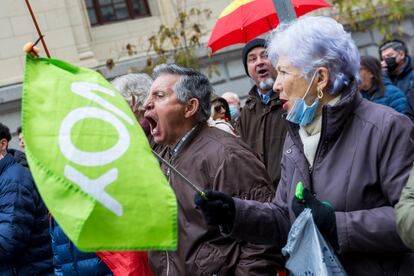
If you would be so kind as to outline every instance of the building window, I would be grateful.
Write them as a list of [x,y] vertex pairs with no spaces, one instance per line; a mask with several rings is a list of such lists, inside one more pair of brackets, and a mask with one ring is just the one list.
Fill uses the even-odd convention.
[[85,0],[86,5],[91,25],[101,25],[113,22],[143,17],[150,16],[150,13],[148,5],[147,0]]

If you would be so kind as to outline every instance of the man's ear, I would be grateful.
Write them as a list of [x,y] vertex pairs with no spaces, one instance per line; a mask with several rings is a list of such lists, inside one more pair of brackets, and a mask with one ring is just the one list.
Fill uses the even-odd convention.
[[327,87],[329,83],[330,74],[329,71],[326,67],[322,67],[318,68],[317,84],[317,88],[321,89],[320,90],[325,92]]
[[190,98],[185,108],[184,114],[185,118],[189,118],[193,116],[198,112],[200,104],[199,100],[196,98]]
[[400,60],[404,61],[405,57],[405,55],[404,50],[403,52],[402,50],[398,52],[398,56],[400,56]]
[[3,138],[4,139],[0,139],[0,152],[2,153],[6,153],[7,151],[8,146],[8,142],[7,139]]

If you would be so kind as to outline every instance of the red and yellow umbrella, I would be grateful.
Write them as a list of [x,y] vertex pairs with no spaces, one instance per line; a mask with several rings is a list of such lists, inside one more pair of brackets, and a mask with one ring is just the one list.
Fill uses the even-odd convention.
[[[224,47],[239,43],[245,43],[262,34],[275,28],[280,23],[272,0],[234,0],[231,4],[224,9],[220,15],[210,37],[208,44],[212,51],[214,52]],[[316,9],[333,6],[323,0],[292,0],[292,4],[298,17]]]

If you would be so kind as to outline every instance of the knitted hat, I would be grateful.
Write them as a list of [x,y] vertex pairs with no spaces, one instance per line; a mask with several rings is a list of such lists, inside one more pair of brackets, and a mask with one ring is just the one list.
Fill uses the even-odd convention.
[[248,42],[244,47],[242,53],[242,59],[243,63],[247,76],[249,76],[247,65],[247,56],[252,49],[259,47],[266,47],[266,40],[260,38],[256,38]]

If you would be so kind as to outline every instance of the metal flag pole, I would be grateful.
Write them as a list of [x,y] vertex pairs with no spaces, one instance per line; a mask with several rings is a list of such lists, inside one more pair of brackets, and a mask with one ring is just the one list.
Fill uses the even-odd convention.
[[164,164],[170,169],[184,180],[186,184],[190,187],[195,191],[199,193],[201,197],[205,200],[207,200],[207,198],[204,191],[200,190],[202,189],[200,188],[194,184],[189,180],[180,172],[166,160],[159,155],[158,153],[153,150],[152,149],[153,154]]
[[50,58],[51,58],[47,47],[40,29],[38,25],[35,17],[30,4],[29,1],[30,0],[25,0],[27,6],[30,14],[34,23],[36,29],[39,37],[41,41],[47,57]]
[[291,0],[273,0],[273,1],[280,23],[284,22],[288,22],[293,20],[298,17],[297,16],[294,10]]

